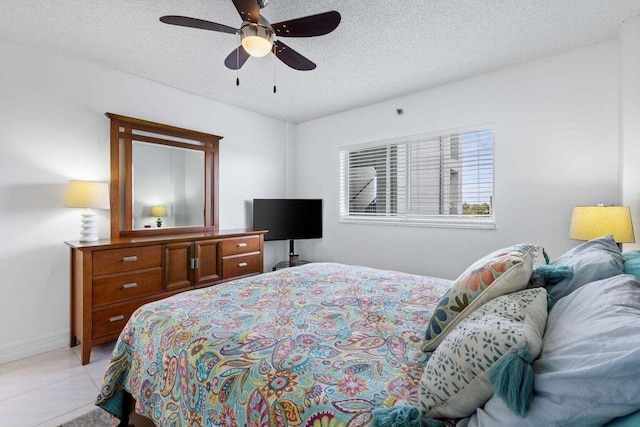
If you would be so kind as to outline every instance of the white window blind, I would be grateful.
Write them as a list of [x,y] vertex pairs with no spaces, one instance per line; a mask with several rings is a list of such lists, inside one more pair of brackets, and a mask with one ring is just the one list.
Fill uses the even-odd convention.
[[490,128],[439,135],[419,136],[404,140],[384,141],[351,148],[347,147],[340,151],[341,188],[340,193],[341,201],[340,216],[341,222],[375,222],[417,225],[451,226],[495,228],[493,209],[493,132]]

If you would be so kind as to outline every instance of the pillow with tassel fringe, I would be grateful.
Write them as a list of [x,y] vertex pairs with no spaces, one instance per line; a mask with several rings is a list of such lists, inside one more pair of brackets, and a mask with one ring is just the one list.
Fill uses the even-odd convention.
[[540,354],[547,318],[547,294],[545,288],[533,288],[497,297],[485,304],[460,323],[442,342],[428,360],[419,385],[419,408],[423,419],[440,418],[461,418],[471,415],[489,399],[495,392],[514,413],[523,417],[533,396],[533,372],[530,364]]

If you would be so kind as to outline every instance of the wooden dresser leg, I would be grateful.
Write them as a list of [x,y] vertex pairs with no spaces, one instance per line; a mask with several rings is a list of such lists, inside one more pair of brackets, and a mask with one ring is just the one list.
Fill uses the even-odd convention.
[[89,363],[91,354],[91,346],[81,343],[81,361],[82,365],[85,365]]

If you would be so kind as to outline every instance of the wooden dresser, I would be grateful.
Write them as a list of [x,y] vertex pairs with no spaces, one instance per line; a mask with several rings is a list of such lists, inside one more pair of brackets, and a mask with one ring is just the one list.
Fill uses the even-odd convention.
[[125,237],[101,240],[92,243],[64,242],[71,247],[71,346],[81,345],[82,365],[89,363],[92,346],[116,339],[132,313],[143,304],[185,291],[218,284],[225,281],[261,273],[263,269],[263,248],[265,231],[247,230],[230,230],[217,232],[141,237]]

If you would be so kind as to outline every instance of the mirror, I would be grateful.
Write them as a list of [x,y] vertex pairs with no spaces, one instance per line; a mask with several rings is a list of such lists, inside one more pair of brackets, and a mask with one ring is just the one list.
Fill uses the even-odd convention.
[[106,113],[111,120],[111,237],[204,232],[218,230],[218,142],[223,137],[167,125]]
[[133,229],[166,228],[204,226],[204,182],[205,178],[204,169],[205,164],[204,152],[137,141],[133,141],[132,155],[133,167],[133,203],[132,214]]

